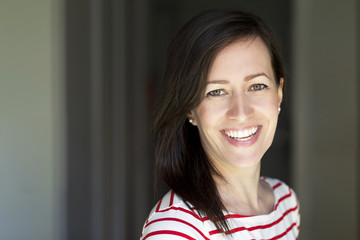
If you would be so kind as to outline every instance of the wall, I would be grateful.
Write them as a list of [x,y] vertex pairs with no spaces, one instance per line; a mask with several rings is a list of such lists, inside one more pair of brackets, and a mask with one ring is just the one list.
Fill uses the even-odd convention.
[[148,136],[147,107],[148,76],[147,71],[147,0],[128,1],[124,0],[65,0],[65,46],[66,101],[67,159],[66,225],[67,229],[66,235],[68,239],[138,239],[146,217],[152,206],[152,154],[148,154],[149,142]]
[[0,239],[8,240],[13,239],[45,240],[52,239],[59,239],[61,230],[61,215],[62,203],[61,198],[63,173],[62,158],[62,122],[61,64],[59,60],[60,54],[61,37],[60,33],[61,27],[59,19],[61,7],[57,1],[39,0],[30,1],[26,0],[2,0],[0,4],[0,146]]
[[[63,65],[65,15],[61,0],[2,0],[0,6],[0,239],[58,240],[73,236],[67,234],[65,219],[70,210],[65,193],[69,196],[66,181],[70,170],[66,164],[68,151],[65,144],[68,117],[65,113],[64,69]],[[357,81],[356,52],[359,56],[355,35],[358,27],[356,19],[356,0],[334,1],[293,0],[293,24],[292,85],[291,99],[293,135],[293,181],[301,203],[302,218],[301,239],[357,239],[357,215],[356,152],[359,144],[357,135],[359,131]],[[151,179],[151,162],[147,156],[148,150],[139,152],[138,147],[147,148],[144,139],[139,145],[132,144],[145,130],[139,126],[146,126],[144,109],[146,98],[145,87],[138,91],[125,91],[136,86],[145,86],[144,73],[139,68],[146,70],[146,59],[150,58],[143,48],[147,45],[146,30],[132,31],[147,27],[147,1],[101,1],[114,4],[107,7],[113,19],[110,25],[113,35],[104,37],[105,41],[96,38],[97,25],[102,13],[96,12],[92,28],[92,64],[98,68],[92,68],[91,91],[95,89],[100,80],[99,73],[108,70],[96,63],[100,45],[108,46],[107,38],[113,44],[105,55],[114,52],[111,62],[111,106],[111,165],[107,167],[103,161],[96,161],[105,145],[98,149],[92,148],[91,166],[87,181],[92,188],[86,203],[93,211],[84,230],[78,225],[73,225],[75,234],[82,230],[93,239],[137,239],[141,226],[152,203],[151,183],[145,179]],[[94,91],[87,101],[93,101],[90,121],[93,136],[91,146],[97,145],[97,131],[110,131],[98,127],[103,124],[96,113],[103,110],[96,101],[104,101],[100,92]],[[135,215],[130,207],[140,206]],[[92,0],[92,12],[99,0]],[[124,129],[136,129],[136,135],[129,130],[124,133]],[[136,79],[133,83],[125,80],[129,77]],[[130,104],[137,104],[137,109],[130,109]],[[79,174],[69,186],[79,181]],[[107,19],[100,23],[108,26]],[[82,93],[80,85],[77,93]],[[143,188],[147,191],[134,191]],[[87,197],[80,193],[83,200]]]
[[292,94],[293,98],[293,117],[294,181],[301,203],[302,220],[301,239],[357,239],[357,191],[356,180],[357,168],[356,156],[359,145],[357,136],[358,118],[357,112],[359,108],[357,100],[357,71],[356,58],[357,48],[356,35],[358,26],[356,22],[356,0],[336,1],[324,1],[300,0],[294,2],[293,10],[294,14],[293,42],[294,52],[293,67],[294,85]]

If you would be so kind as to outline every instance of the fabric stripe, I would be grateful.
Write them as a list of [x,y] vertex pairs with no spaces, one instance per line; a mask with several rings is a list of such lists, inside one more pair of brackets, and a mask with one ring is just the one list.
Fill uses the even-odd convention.
[[295,223],[293,223],[288,229],[281,234],[274,237],[270,239],[262,239],[265,240],[274,240],[282,238],[284,236],[294,228],[297,224]]
[[156,211],[157,212],[159,212],[160,208],[163,198],[161,198],[157,206]]
[[201,220],[201,219],[198,215],[191,211],[190,210],[179,207],[170,207],[162,210],[158,210],[155,212],[159,213],[163,213],[171,210],[176,210],[184,212],[190,215],[199,220]]
[[274,209],[276,210],[280,203],[286,199],[291,197],[292,193],[291,189],[289,187],[289,194],[286,195],[280,198]]
[[174,191],[171,191],[170,202],[169,201],[169,206],[170,208],[173,204],[174,198]]
[[280,182],[278,183],[271,188],[274,190],[282,185],[282,183]]
[[208,238],[196,227],[188,222],[181,219],[175,218],[161,218],[159,219],[158,219],[151,221],[147,224],[146,223],[145,228],[152,224],[157,222],[168,221],[173,221],[182,223],[191,227],[199,233],[205,240],[209,240],[209,238]]
[[185,239],[192,240],[196,240],[196,239],[192,237],[181,232],[169,230],[161,230],[159,231],[155,231],[151,232],[144,237],[143,240],[147,239],[149,237],[157,235],[172,235],[182,237]]
[[[248,231],[253,231],[261,229],[266,229],[272,227],[277,224],[279,223],[290,213],[297,210],[298,207],[296,205],[295,207],[286,211],[280,218],[273,222],[269,224],[264,225],[260,225],[247,228],[248,227],[241,227],[235,228],[229,231],[232,233],[235,233],[241,231],[247,230]],[[217,234],[221,232],[218,230],[214,230],[209,232],[211,236],[212,235]]]

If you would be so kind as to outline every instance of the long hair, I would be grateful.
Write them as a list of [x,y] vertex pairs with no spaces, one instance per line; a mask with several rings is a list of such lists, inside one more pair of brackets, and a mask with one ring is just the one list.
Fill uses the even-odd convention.
[[212,63],[219,52],[234,41],[251,38],[260,37],[266,45],[271,57],[271,61],[275,77],[278,85],[281,77],[285,77],[283,62],[278,45],[271,31],[260,18],[251,14],[238,11],[207,11],[195,17],[185,24],[172,41],[167,52],[165,70],[163,77],[162,93],[154,115],[153,132],[156,138],[155,158],[156,162],[156,175],[160,175],[168,186],[173,190],[186,202],[194,206],[200,216],[206,216],[214,223],[218,230],[229,233],[229,227],[223,212],[225,208],[220,198],[213,176],[215,174],[221,177],[207,157],[201,144],[198,129],[187,122],[188,113],[199,105],[205,90],[208,73]]

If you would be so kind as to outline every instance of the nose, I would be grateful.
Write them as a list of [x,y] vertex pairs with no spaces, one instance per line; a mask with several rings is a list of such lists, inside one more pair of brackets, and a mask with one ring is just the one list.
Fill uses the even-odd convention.
[[247,119],[247,118],[253,114],[254,110],[252,103],[251,105],[251,100],[249,96],[246,96],[245,92],[240,94],[234,94],[231,98],[230,100],[228,109],[227,114],[230,119],[243,120]]

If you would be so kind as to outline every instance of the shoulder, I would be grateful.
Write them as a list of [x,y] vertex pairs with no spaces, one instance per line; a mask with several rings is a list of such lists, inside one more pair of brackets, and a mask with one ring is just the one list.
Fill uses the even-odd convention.
[[292,217],[298,227],[300,224],[300,207],[298,199],[294,190],[285,183],[283,181],[276,179],[272,178],[262,177],[263,181],[264,180],[272,187],[275,199],[275,201],[274,210],[280,213],[284,216]]
[[298,200],[295,191],[285,183],[282,181],[278,179],[265,177],[260,177],[269,184],[273,190],[273,191],[275,198],[278,202],[277,204],[279,204],[284,201],[289,201],[293,204],[299,205],[298,204]]
[[181,198],[172,191],[170,191],[155,205],[144,225],[141,237],[142,240],[180,239],[208,239],[208,233],[204,229],[203,221],[190,204],[186,204]]
[[285,183],[282,181],[278,179],[265,177],[261,177],[261,179],[268,183],[271,187],[273,190],[275,196],[288,196],[296,199],[296,195],[294,190]]

